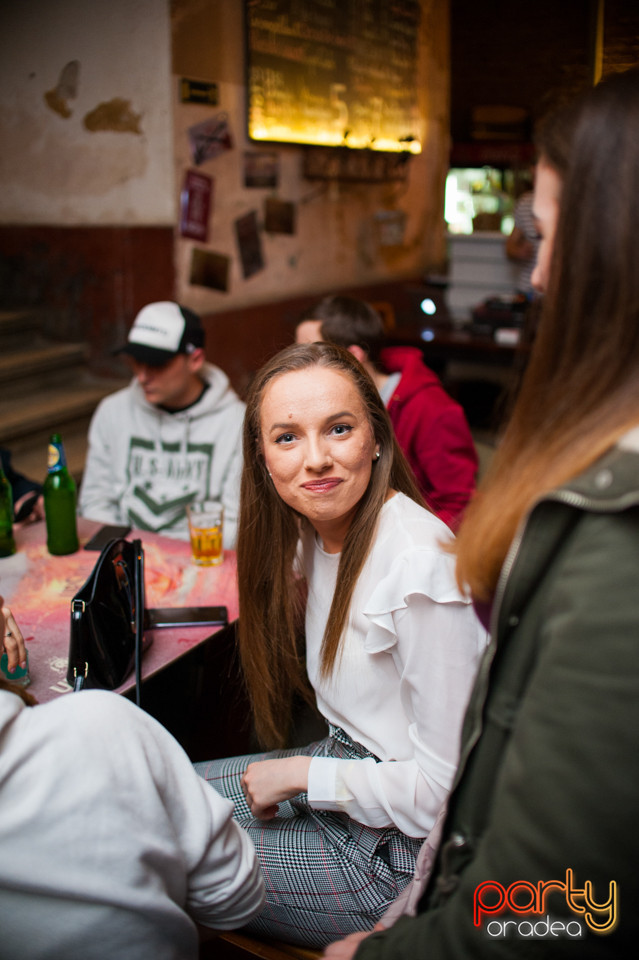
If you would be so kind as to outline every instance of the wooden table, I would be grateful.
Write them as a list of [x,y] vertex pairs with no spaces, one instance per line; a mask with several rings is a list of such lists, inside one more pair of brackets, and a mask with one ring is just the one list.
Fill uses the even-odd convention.
[[[0,560],[0,593],[11,607],[27,643],[31,678],[30,691],[41,704],[70,690],[66,677],[70,627],[70,601],[89,575],[99,555],[97,551],[87,551],[81,548],[101,524],[79,518],[78,527],[81,550],[65,557],[51,557],[46,548],[44,523],[33,524],[16,532],[17,554]],[[238,599],[235,552],[226,551],[223,563],[216,567],[201,567],[192,563],[189,543],[142,531],[132,531],[127,539],[140,537],[145,553],[146,607],[202,605],[226,605],[230,622],[238,617]],[[142,679],[147,680],[177,661],[215,633],[218,628],[207,626],[190,626],[186,628],[164,628],[152,631],[153,643],[143,656]],[[128,694],[135,686],[133,674],[117,690]]]

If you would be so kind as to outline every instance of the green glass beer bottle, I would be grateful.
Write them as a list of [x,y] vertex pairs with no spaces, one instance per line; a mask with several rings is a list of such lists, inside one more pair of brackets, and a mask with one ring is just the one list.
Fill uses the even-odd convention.
[[0,462],[0,557],[6,557],[12,555],[16,550],[15,540],[13,534],[13,500],[11,486],[5,475]]
[[76,520],[76,484],[68,470],[63,446],[59,434],[53,434],[50,439],[48,450],[48,473],[43,486],[43,490],[47,536],[47,550],[54,555],[64,555],[72,553],[79,549]]

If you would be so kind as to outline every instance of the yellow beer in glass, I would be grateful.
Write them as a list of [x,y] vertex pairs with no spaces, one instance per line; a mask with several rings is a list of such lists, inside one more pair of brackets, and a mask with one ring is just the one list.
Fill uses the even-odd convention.
[[193,562],[199,565],[217,565],[223,562],[223,506],[219,501],[211,500],[193,502],[187,508]]

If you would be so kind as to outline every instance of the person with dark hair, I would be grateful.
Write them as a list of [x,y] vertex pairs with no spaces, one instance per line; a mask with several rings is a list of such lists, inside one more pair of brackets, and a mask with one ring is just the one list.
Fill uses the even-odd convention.
[[367,302],[346,296],[332,296],[324,299],[307,312],[296,328],[297,343],[325,340],[345,347],[363,364],[375,383],[386,406],[400,446],[412,469],[423,497],[430,508],[454,530],[474,491],[478,467],[478,457],[463,409],[446,393],[437,375],[424,364],[421,351],[413,347],[385,347],[385,333],[380,315]]
[[[0,679],[0,905],[1,955],[12,960],[39,960],[42,956],[78,960],[157,958],[164,960],[197,960],[199,940],[246,923],[263,905],[264,887],[252,842],[233,820],[231,804],[204,786],[181,747],[158,722],[118,694],[100,690],[64,695],[40,706],[24,688]],[[5,645],[11,667],[26,658],[24,640],[13,615],[0,596],[0,653]]]
[[[454,557],[442,546],[453,539],[445,525],[424,506],[374,382],[349,352],[328,342],[289,347],[270,360],[254,378],[247,401],[238,547],[240,657],[259,740],[275,752],[198,764],[196,770],[235,804],[235,817],[255,841],[267,886],[267,904],[248,929],[300,944],[321,945],[357,928],[372,925],[411,877],[421,839],[427,835],[446,796],[457,759],[460,722],[486,636],[473,611],[454,583]],[[328,724],[329,736],[310,746],[285,750],[294,693],[313,698]]]
[[458,583],[470,588],[477,608],[491,625],[491,639],[465,717],[460,763],[437,843],[423,847],[416,881],[393,925],[370,936],[363,933],[331,945],[324,954],[332,960],[415,960],[459,960],[539,955],[545,958],[621,958],[634,953],[639,935],[637,865],[639,850],[636,818],[639,766],[639,306],[639,72],[635,69],[607,78],[571,107],[549,117],[537,132],[539,159],[535,188],[534,211],[541,238],[533,282],[544,294],[540,326],[519,397],[490,471],[467,514],[456,542]]
[[188,540],[186,505],[196,499],[220,499],[224,506],[224,545],[231,550],[235,546],[241,467],[241,426],[245,409],[221,369],[205,362],[204,331],[199,316],[186,308],[169,301],[148,304],[138,313],[128,335],[127,343],[116,352],[129,356],[134,376],[129,386],[104,399],[97,408],[90,426],[88,455],[79,498],[79,511],[84,517],[110,524],[129,524],[140,530],[149,530]]

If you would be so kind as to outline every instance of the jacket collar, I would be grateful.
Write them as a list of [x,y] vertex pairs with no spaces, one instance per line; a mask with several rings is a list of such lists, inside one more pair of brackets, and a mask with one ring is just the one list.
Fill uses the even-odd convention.
[[614,512],[625,509],[639,501],[639,427],[635,427],[622,436],[614,446],[579,476],[569,481],[559,489],[548,494],[546,499],[568,502],[575,507],[596,512]]

